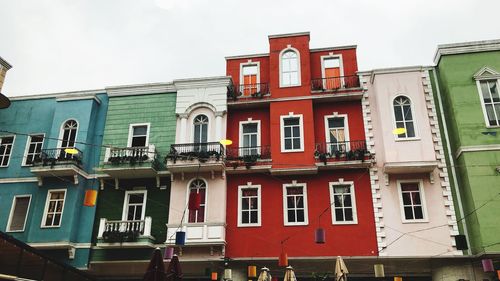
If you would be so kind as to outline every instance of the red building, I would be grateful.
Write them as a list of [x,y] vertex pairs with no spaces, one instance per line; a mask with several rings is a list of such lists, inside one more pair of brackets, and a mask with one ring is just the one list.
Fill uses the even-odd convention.
[[[232,77],[233,85],[228,94],[228,110],[227,137],[234,142],[227,149],[227,206],[226,257],[236,260],[246,261],[277,268],[278,257],[282,251],[288,254],[290,264],[296,265],[311,259],[322,261],[338,256],[377,256],[377,247],[369,169],[372,159],[366,150],[365,135],[361,102],[363,94],[357,74],[356,46],[349,46],[313,49],[309,47],[309,32],[269,36],[269,53],[227,57],[227,75]],[[325,243],[315,243],[315,233],[318,228],[325,229]],[[328,263],[330,272],[332,264]]]

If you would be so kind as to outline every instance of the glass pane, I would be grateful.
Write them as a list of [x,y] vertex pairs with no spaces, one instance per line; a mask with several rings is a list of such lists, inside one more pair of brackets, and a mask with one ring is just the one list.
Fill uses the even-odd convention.
[[402,191],[419,191],[419,184],[417,183],[412,182],[410,183],[401,183],[401,187]]
[[291,137],[292,128],[290,127],[285,127],[284,130],[285,137]]
[[415,137],[415,133],[414,126],[413,122],[406,122],[406,133],[407,137]]
[[402,110],[400,106],[394,106],[395,118],[396,121],[403,121],[403,115]]
[[54,218],[53,214],[48,214],[47,217],[46,221],[45,226],[51,226],[52,224],[53,218]]
[[299,125],[299,118],[294,117],[292,118],[285,118],[284,120],[284,124],[285,126],[289,125],[287,126],[295,125]]
[[292,128],[293,136],[296,137],[300,137],[300,128],[299,126],[295,126],[293,127]]
[[131,146],[134,147],[142,147],[146,146],[146,136],[142,136],[144,137],[134,137],[132,138],[132,142]]
[[481,87],[481,91],[483,98],[484,102],[487,103],[491,103],[490,93],[489,90],[488,83],[485,81],[481,82],[480,83]]
[[242,214],[242,223],[249,223],[249,212],[247,211],[243,211]]
[[500,102],[500,97],[498,92],[497,83],[493,82],[491,82],[490,85],[490,90],[493,100],[493,102]]
[[58,225],[60,224],[61,214],[55,214],[54,216],[54,220],[52,225]]
[[423,214],[422,207],[420,206],[416,206],[415,208],[414,206],[415,215],[415,219],[423,219]]
[[252,75],[257,74],[257,65],[248,65],[243,67],[243,75]]
[[250,147],[254,147],[257,146],[257,136],[258,135],[254,134],[250,136],[250,139],[251,141],[249,145]]
[[49,204],[48,212],[54,212],[55,210],[56,203],[55,201],[51,201]]
[[304,222],[305,220],[304,214],[304,210],[297,210],[297,216],[296,221],[299,222]]
[[334,198],[334,203],[335,207],[342,207],[343,205],[342,199],[342,195],[335,195]]
[[489,123],[489,125],[496,125],[496,119],[493,107],[490,103],[489,105],[485,105],[486,110]]
[[51,197],[49,198],[54,199],[63,199],[64,193],[62,192],[52,192],[51,195]]
[[251,215],[251,220],[250,218],[251,223],[257,223],[258,221],[258,213],[257,211],[253,211],[249,214]]
[[194,126],[194,143],[200,143],[201,141],[200,142],[201,128],[201,124],[200,126],[199,124]]
[[329,128],[343,128],[344,126],[344,118],[329,118],[328,120],[328,124]]
[[288,197],[287,200],[287,208],[295,208],[295,201],[294,197]]
[[352,205],[352,203],[351,196],[349,195],[344,195],[344,206],[349,207],[353,206]]
[[325,68],[329,68],[340,67],[340,60],[337,58],[326,58],[328,59],[324,59],[324,66]]
[[419,192],[412,192],[412,201],[414,205],[421,205],[421,201]]
[[298,186],[294,187],[287,187],[287,194],[290,195],[300,195],[298,194],[302,195],[303,194],[303,190],[301,186]]
[[129,203],[141,203],[141,204],[143,203],[144,195],[142,194],[129,194]]
[[413,120],[411,110],[411,106],[407,105],[408,106],[403,106],[404,115],[404,119],[407,120]]
[[243,198],[242,201],[242,210],[248,210],[249,208],[249,200],[247,198]]
[[245,189],[242,191],[242,195],[245,196],[257,196],[258,192],[257,189]]
[[188,221],[189,223],[193,223],[196,222],[196,211],[190,210],[189,211],[189,216]]
[[288,73],[284,73],[282,76],[282,84],[286,86],[286,85],[290,85],[291,84],[290,79],[290,75]]
[[411,219],[415,218],[413,216],[412,207],[408,206],[409,207],[404,207],[405,218],[407,219]]
[[293,222],[297,221],[295,219],[295,214],[294,210],[289,210],[288,213],[288,222]]
[[197,222],[204,222],[204,218],[205,210],[203,206],[202,209],[201,207],[199,211],[198,209],[197,216]]
[[243,124],[243,133],[257,133],[257,123],[251,123],[249,124]]
[[336,221],[344,221],[344,217],[343,210],[340,208],[336,208],[335,211],[335,217]]
[[293,149],[299,149],[301,148],[300,139],[298,138],[294,138],[293,141]]
[[135,136],[139,136],[146,135],[147,133],[147,126],[134,126],[133,129],[133,135]]
[[348,221],[353,221],[353,215],[352,208],[346,208],[345,210],[344,208],[345,214],[345,220]]
[[250,137],[249,135],[245,135],[244,137],[243,135],[243,147],[250,147]]
[[298,73],[299,72],[294,72],[290,73],[290,81],[291,85],[296,85],[300,82],[297,81],[299,81],[298,76],[299,78]]
[[285,139],[285,149],[292,149],[292,140],[290,139]]
[[410,193],[403,193],[402,195],[403,201],[403,205],[411,205],[411,198]]
[[256,209],[258,208],[258,202],[257,198],[251,198],[250,201],[250,208],[255,210]]
[[304,198],[302,197],[296,197],[296,204],[297,208],[304,208]]
[[206,143],[208,139],[208,124],[203,124],[201,130],[201,141],[202,143]]

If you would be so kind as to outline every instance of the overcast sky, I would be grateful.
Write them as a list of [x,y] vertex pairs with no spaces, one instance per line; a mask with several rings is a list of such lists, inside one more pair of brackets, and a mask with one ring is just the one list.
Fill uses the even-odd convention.
[[500,0],[422,0],[418,1],[400,0],[331,0],[327,1],[263,0],[240,1],[234,0],[0,0],[0,56],[14,66],[7,75],[2,92],[9,96],[104,88],[108,86],[169,81],[182,78],[225,75],[224,56],[268,52],[268,35],[294,32],[311,31],[311,48],[357,44],[359,70],[387,67],[431,64],[437,44],[500,38]]

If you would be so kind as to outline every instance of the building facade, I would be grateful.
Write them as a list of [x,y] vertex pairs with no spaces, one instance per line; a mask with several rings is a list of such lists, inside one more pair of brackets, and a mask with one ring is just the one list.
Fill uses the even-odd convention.
[[97,162],[107,110],[107,95],[99,90],[48,95],[17,97],[11,98],[12,102],[10,107],[0,111],[1,144],[0,163],[0,200],[3,207],[0,211],[0,229],[35,248],[43,250],[47,254],[79,268],[87,268],[90,253],[91,237],[90,229],[92,228],[95,208],[84,206],[84,198],[86,191],[98,188],[93,169]]

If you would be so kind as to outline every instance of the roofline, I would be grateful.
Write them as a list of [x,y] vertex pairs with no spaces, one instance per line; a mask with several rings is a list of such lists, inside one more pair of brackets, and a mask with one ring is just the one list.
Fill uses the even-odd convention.
[[494,40],[490,40],[476,41],[456,43],[438,45],[434,57],[434,63],[437,65],[439,62],[441,57],[445,55],[461,54],[482,52],[493,51],[500,51],[500,39],[496,39]]
[[1,65],[7,69],[8,70],[12,68],[12,65],[11,65],[1,57],[0,58],[0,65]]
[[269,53],[261,53],[257,54],[241,55],[230,56],[226,56],[225,59],[227,60],[240,59],[251,58],[264,57],[268,57],[269,55]]
[[360,75],[384,74],[396,73],[409,72],[428,70],[433,68],[433,66],[426,66],[419,65],[415,66],[409,66],[395,67],[381,68],[369,70],[362,71],[358,71],[357,74]]
[[271,39],[287,37],[305,36],[310,36],[310,32],[306,31],[308,32],[303,32],[289,33],[279,34],[269,35],[268,38]]
[[87,97],[92,98],[96,96],[94,95],[101,94],[105,94],[106,91],[103,89],[97,89],[95,90],[70,91],[68,92],[49,93],[43,94],[35,94],[31,95],[17,96],[10,97],[10,101],[25,100],[39,99],[52,98],[61,98],[65,100],[71,100],[72,98],[77,99],[83,99]]
[[339,50],[350,49],[357,49],[357,45],[347,45],[343,46],[328,47],[320,48],[314,48],[310,49],[310,52],[314,52],[329,51]]

